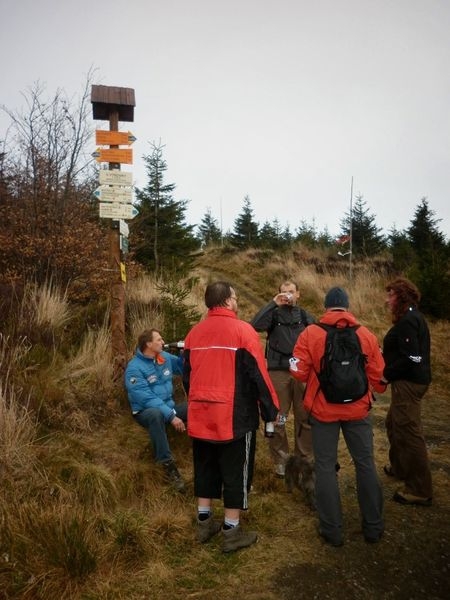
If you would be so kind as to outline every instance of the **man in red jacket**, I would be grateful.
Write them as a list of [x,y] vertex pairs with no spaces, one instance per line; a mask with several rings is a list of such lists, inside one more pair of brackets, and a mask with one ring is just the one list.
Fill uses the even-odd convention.
[[348,311],[349,303],[347,293],[342,288],[334,287],[326,293],[324,305],[327,310],[319,322],[332,327],[357,327],[356,331],[365,360],[365,370],[369,386],[367,392],[354,402],[332,403],[327,400],[320,386],[318,376],[321,370],[321,360],[325,352],[326,329],[314,324],[309,326],[300,335],[295,345],[291,362],[291,375],[307,384],[303,405],[310,415],[316,477],[316,501],[319,520],[319,533],[325,541],[333,546],[343,545],[342,517],[338,481],[335,470],[340,430],[342,430],[346,444],[355,465],[358,499],[362,520],[362,531],[367,543],[377,543],[383,534],[383,496],[374,461],[372,425],[369,416],[373,396],[372,391],[384,392],[386,387],[381,381],[384,367],[384,362],[376,336],[365,327],[359,325],[353,314]]
[[183,379],[188,395],[188,434],[193,440],[194,478],[194,491],[198,501],[197,539],[204,543],[220,530],[221,524],[212,518],[212,500],[223,498],[224,506],[223,540],[222,549],[225,553],[254,544],[257,538],[256,532],[246,532],[240,528],[240,511],[248,509],[248,493],[250,489],[254,465],[256,438],[260,414],[264,422],[276,421],[279,411],[279,402],[268,373],[258,335],[251,325],[237,318],[237,296],[232,286],[227,282],[220,281],[208,285],[205,292],[205,304],[209,310],[205,319],[191,329],[185,340]]

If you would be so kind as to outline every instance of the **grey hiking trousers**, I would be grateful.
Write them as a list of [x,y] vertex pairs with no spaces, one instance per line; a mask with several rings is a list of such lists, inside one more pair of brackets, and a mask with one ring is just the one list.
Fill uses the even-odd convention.
[[362,531],[364,536],[370,538],[377,538],[383,531],[383,497],[381,485],[376,471],[373,448],[373,433],[370,417],[361,420],[349,421],[321,422],[311,416],[313,450],[315,459],[316,485],[315,490],[320,532],[329,539],[337,543],[342,542],[343,526],[339,482],[335,467],[338,460],[338,442],[341,429],[355,467],[356,475],[357,496],[362,520]]

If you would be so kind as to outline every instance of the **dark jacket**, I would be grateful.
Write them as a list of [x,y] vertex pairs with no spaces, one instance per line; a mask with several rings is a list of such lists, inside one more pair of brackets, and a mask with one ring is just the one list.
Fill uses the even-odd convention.
[[315,318],[303,309],[296,305],[285,305],[279,306],[272,300],[258,312],[250,322],[257,332],[267,331],[266,353],[267,365],[269,370],[289,370],[289,359],[292,355],[293,349],[299,335],[308,325],[315,322]]
[[431,380],[430,349],[430,333],[425,319],[417,308],[410,307],[400,319],[387,333],[383,342],[383,354],[386,366],[384,370],[384,377],[389,381],[404,380],[420,384],[429,384]]
[[224,307],[216,307],[209,310],[206,318],[192,328],[185,339],[184,354],[183,382],[188,394],[188,435],[194,438],[215,442],[223,442],[242,438],[248,431],[255,431],[259,426],[259,414],[265,422],[275,420],[279,410],[279,402],[267,370],[259,338],[254,329],[246,322],[238,319],[234,312]]

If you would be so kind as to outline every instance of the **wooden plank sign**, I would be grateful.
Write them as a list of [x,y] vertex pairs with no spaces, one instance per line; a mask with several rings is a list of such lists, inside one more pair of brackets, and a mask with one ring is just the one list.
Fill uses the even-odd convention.
[[132,149],[118,149],[112,148],[108,149],[102,148],[96,148],[98,150],[91,155],[99,162],[104,162],[126,164],[133,164],[133,156]]
[[96,145],[131,145],[136,139],[131,132],[124,132],[105,130],[96,130]]

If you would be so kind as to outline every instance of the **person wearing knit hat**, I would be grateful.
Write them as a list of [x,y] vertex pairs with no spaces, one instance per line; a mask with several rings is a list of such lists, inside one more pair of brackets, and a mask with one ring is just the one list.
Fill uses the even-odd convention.
[[[333,287],[325,294],[324,303],[326,311],[317,324],[312,324],[300,334],[294,347],[290,370],[292,376],[306,384],[304,407],[310,416],[315,465],[316,482],[315,486],[316,502],[319,521],[319,534],[325,542],[333,546],[340,546],[344,543],[343,524],[338,478],[335,471],[337,460],[339,438],[341,429],[356,471],[357,494],[362,522],[362,532],[366,543],[377,543],[383,534],[383,495],[374,460],[373,433],[369,412],[373,398],[372,390],[384,393],[386,386],[382,381],[384,361],[376,336],[365,327],[359,324],[356,318],[349,310],[349,300],[347,292],[341,287]],[[346,400],[341,403],[335,403],[327,399],[320,385],[319,376],[329,330],[335,328],[353,329],[359,341],[360,350],[365,357],[364,367],[368,383],[368,390],[359,398]]]
[[340,309],[344,310],[349,308],[349,300],[348,296],[346,292],[343,288],[339,287],[332,287],[327,293],[325,297],[324,303],[325,309]]

